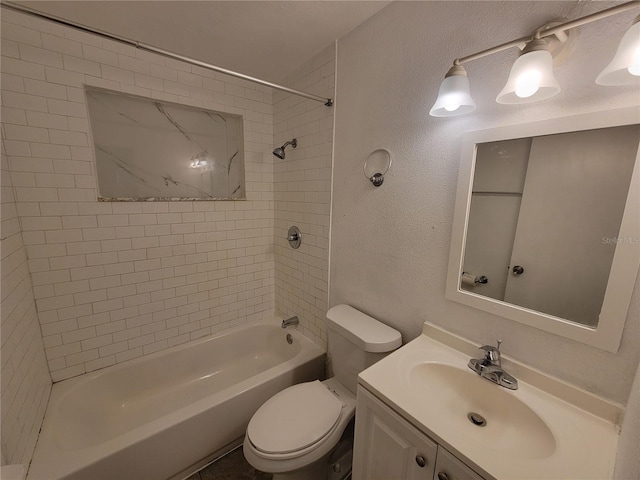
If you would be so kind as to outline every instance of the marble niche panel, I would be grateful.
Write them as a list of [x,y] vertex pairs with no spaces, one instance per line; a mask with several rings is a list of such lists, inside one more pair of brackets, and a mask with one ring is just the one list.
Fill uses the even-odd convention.
[[87,88],[86,94],[95,153],[99,201],[143,201],[245,199],[243,121],[242,116],[161,101],[110,91]]

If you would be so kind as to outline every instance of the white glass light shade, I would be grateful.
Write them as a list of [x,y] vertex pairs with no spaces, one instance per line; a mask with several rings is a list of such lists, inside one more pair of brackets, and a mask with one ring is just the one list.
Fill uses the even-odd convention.
[[553,59],[551,53],[547,50],[541,49],[522,54],[513,64],[509,77],[505,86],[496,98],[497,102],[503,104],[515,104],[535,102],[553,97],[562,90],[553,75]]
[[476,106],[470,94],[470,85],[467,76],[463,74],[455,74],[446,77],[443,81],[440,86],[437,100],[430,111],[430,115],[436,117],[454,116],[472,112]]
[[599,75],[596,80],[597,84],[606,86],[621,85],[640,85],[640,22],[636,21],[626,33],[621,40],[613,60],[607,66]]

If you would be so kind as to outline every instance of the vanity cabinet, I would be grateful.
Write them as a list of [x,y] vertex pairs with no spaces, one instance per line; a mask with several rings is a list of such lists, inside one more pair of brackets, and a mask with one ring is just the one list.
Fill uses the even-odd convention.
[[353,465],[353,480],[483,480],[482,478],[453,455],[428,437],[377,398],[362,387],[358,387]]
[[461,461],[443,447],[439,445],[435,470],[434,480],[483,480],[483,478]]

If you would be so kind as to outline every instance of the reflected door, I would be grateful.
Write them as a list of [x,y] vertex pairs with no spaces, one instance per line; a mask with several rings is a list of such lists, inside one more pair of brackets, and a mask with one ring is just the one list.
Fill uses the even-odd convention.
[[514,242],[504,300],[510,303],[594,327],[596,327],[606,288],[637,150],[640,126],[633,125],[621,127],[536,137],[532,142],[519,217]]
[[509,266],[524,184],[531,142],[531,137],[487,143],[478,145],[476,166],[470,208],[463,270],[473,276],[485,276],[489,279],[487,284],[470,285],[462,284],[463,289],[499,300],[504,300],[507,277],[506,273]]

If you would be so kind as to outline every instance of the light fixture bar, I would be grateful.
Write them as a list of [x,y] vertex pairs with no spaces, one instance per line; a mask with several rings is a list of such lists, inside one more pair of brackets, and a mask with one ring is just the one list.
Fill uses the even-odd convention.
[[476,53],[463,57],[454,60],[454,65],[459,65],[517,46],[524,44],[535,38],[543,38],[551,36],[604,18],[636,8],[640,7],[640,0],[634,0],[586,16],[560,24],[547,29],[537,31],[532,35],[522,37]]
[[270,82],[224,68],[159,48],[131,39],[106,32],[65,19],[55,16],[15,3],[2,1],[1,6],[5,8],[39,18],[50,21],[105,38],[129,45],[141,50],[158,54],[162,56],[194,65],[210,70],[265,86],[291,94],[320,102],[327,106],[333,106],[333,99],[323,97]]
[[461,65],[468,62],[502,51],[524,44],[532,39],[531,35],[522,37],[499,45],[464,57],[458,58],[453,61],[454,65]]
[[640,0],[634,0],[629,2],[615,6],[605,10],[598,12],[573,20],[564,23],[544,30],[539,32],[540,36],[537,38],[542,38],[553,35],[559,32],[571,29],[590,23],[606,18],[610,16],[640,7]]

